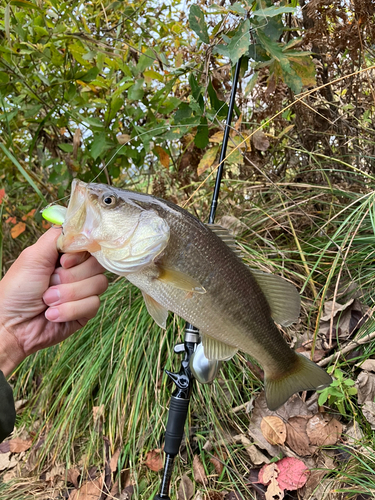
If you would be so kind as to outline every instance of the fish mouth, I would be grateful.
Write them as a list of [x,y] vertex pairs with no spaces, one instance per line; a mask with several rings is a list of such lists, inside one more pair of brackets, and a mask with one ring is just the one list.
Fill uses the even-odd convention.
[[88,187],[87,183],[75,178],[72,183],[71,194],[68,207],[62,229],[62,233],[58,239],[57,244],[58,251],[69,253],[81,252],[86,250],[91,253],[101,250],[100,246],[94,239],[92,232],[100,224],[100,216],[91,202],[89,204]]

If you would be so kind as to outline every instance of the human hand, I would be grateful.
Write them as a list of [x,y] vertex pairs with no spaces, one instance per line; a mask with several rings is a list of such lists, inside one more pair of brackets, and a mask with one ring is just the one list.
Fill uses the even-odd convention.
[[32,353],[61,342],[87,323],[97,312],[100,304],[99,295],[105,291],[108,285],[107,278],[103,275],[104,269],[88,252],[61,255],[60,262],[61,267],[57,267],[59,255],[55,244],[62,230],[52,227],[34,244],[23,251],[0,282],[0,368],[7,377],[22,360]]

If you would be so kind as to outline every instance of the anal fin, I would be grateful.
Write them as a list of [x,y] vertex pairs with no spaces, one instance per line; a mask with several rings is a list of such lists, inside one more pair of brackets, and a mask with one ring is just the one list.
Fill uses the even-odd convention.
[[154,299],[149,295],[142,290],[143,299],[144,298],[147,310],[151,316],[154,320],[161,328],[166,329],[166,322],[168,314],[168,310],[161,305]]
[[228,360],[232,358],[237,352],[238,348],[229,345],[221,342],[205,334],[202,334],[202,343],[204,350],[204,354],[207,359],[212,360]]

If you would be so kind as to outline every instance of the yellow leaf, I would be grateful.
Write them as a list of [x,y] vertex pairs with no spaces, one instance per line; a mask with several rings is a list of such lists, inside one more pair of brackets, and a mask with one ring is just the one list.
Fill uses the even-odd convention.
[[13,227],[12,228],[10,232],[13,239],[17,238],[20,234],[24,232],[26,228],[26,224],[23,222],[19,222]]
[[154,150],[159,158],[159,159],[161,163],[165,168],[169,168],[169,165],[170,159],[168,154],[163,148],[159,146],[155,146]]
[[211,167],[215,160],[219,149],[219,146],[214,146],[205,153],[200,162],[198,166],[197,172],[198,176],[202,174],[204,172]]
[[223,131],[219,131],[217,132],[209,138],[209,141],[212,142],[218,143],[222,143],[223,139],[224,133]]

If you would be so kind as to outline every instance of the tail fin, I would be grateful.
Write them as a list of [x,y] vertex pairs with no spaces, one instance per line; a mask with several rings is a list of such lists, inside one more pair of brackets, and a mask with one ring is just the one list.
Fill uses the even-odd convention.
[[266,372],[265,377],[265,387],[267,406],[272,411],[277,409],[291,397],[294,393],[305,390],[315,390],[322,387],[327,386],[332,382],[332,378],[325,371],[303,355],[296,353],[296,362],[290,370],[278,378],[268,378]]

